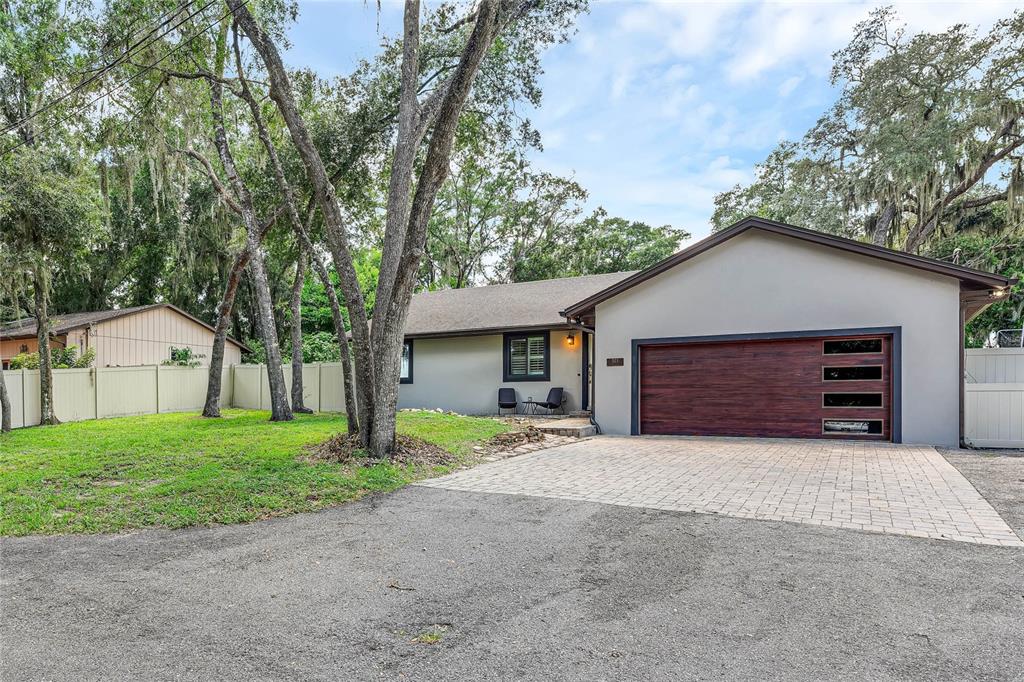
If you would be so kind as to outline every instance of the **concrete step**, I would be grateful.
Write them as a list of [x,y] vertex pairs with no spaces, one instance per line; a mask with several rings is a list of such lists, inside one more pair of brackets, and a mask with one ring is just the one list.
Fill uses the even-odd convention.
[[586,418],[574,418],[571,417],[563,419],[555,419],[548,421],[539,421],[533,424],[538,430],[546,434],[558,435],[578,438],[582,438],[597,435],[597,428]]

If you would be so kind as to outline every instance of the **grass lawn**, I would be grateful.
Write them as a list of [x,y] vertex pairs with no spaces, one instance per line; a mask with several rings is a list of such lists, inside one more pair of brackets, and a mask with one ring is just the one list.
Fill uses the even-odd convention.
[[[266,411],[226,410],[222,419],[208,420],[190,412],[86,421],[55,426],[20,429],[0,437],[0,535],[112,532],[148,526],[171,527],[241,522],[332,506],[374,491],[390,491],[419,478],[441,473],[452,467],[310,463],[301,458],[305,446],[318,443],[344,430],[344,417],[336,414],[296,415],[294,422],[270,423]],[[497,420],[420,412],[401,412],[398,418],[398,432],[432,442],[469,461],[473,444],[509,429]]]

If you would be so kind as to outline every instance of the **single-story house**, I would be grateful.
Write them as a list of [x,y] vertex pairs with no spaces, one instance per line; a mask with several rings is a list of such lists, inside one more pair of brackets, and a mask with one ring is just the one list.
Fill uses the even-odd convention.
[[568,410],[590,410],[603,433],[866,439],[956,446],[961,442],[963,405],[963,324],[1007,291],[1014,279],[767,220],[749,217],[642,271],[426,293],[414,297],[406,332],[407,356],[399,405],[406,407],[438,407],[468,413],[495,413],[498,387],[515,387],[520,400],[542,399],[551,385],[565,387]]
[[[77,347],[80,356],[88,349],[94,349],[96,354],[94,365],[98,367],[156,365],[170,359],[171,348],[191,348],[195,359],[208,366],[215,331],[213,327],[171,304],[159,303],[122,309],[54,315],[51,319],[51,348]],[[20,353],[37,351],[36,319],[29,317],[0,326],[0,363],[6,369],[12,357]],[[224,366],[241,363],[241,352],[249,350],[245,345],[229,338],[225,346]]]

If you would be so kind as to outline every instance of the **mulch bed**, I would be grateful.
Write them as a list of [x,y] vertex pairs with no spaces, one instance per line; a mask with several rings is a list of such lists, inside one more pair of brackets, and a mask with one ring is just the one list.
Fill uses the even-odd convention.
[[[357,463],[369,466],[377,462],[368,458],[365,450],[361,448],[358,436],[345,433],[337,435],[326,441],[308,448],[308,460],[316,462],[347,463]],[[444,465],[453,463],[458,459],[455,455],[436,445],[420,439],[399,434],[396,439],[396,449],[390,461],[395,464]]]

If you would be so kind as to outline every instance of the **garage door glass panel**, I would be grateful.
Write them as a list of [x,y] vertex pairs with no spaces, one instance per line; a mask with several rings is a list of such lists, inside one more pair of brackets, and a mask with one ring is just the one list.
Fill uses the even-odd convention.
[[823,381],[878,381],[882,380],[882,365],[871,365],[869,366],[851,366],[831,367],[827,366],[823,368]]
[[883,420],[823,420],[823,435],[830,435],[840,434],[844,435],[879,435],[883,433]]
[[882,341],[879,337],[874,339],[852,339],[832,340],[824,341],[824,354],[829,355],[833,354],[837,355],[842,354],[874,354],[882,352]]
[[825,393],[823,396],[823,407],[830,408],[844,407],[851,408],[880,408],[883,404],[883,397],[882,393]]

